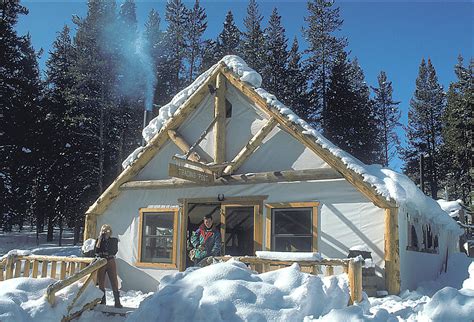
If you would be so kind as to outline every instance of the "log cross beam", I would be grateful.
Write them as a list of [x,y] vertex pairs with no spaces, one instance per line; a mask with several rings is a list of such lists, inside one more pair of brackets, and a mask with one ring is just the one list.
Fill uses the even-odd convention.
[[171,141],[175,143],[175,144],[181,151],[187,155],[189,155],[189,159],[196,162],[200,161],[203,162],[207,162],[204,158],[199,155],[196,151],[191,151],[191,147],[183,137],[175,130],[168,130],[168,135]]
[[216,121],[214,131],[215,135],[214,162],[217,164],[223,163],[225,160],[226,136],[226,114],[225,99],[226,85],[225,76],[221,73],[217,74],[216,82],[215,109],[214,113]]
[[232,164],[226,167],[223,173],[225,175],[231,174],[236,171],[255,150],[260,146],[262,142],[265,138],[273,129],[277,124],[276,118],[272,117],[267,122],[249,141],[235,157],[232,161]]

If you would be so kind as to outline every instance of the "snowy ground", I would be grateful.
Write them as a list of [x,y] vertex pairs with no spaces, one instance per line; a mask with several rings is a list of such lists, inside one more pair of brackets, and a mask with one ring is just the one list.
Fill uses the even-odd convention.
[[[382,298],[366,298],[358,305],[346,306],[348,296],[347,277],[343,275],[329,278],[322,278],[301,273],[296,265],[276,271],[263,274],[255,274],[239,262],[231,261],[200,269],[192,269],[163,279],[157,292],[145,294],[138,291],[122,292],[121,298],[123,306],[139,308],[128,317],[106,315],[96,311],[85,312],[76,322],[119,321],[218,321],[222,320],[241,321],[394,321],[474,321],[474,265],[471,259],[459,254],[451,257],[447,274],[443,274],[435,281],[425,283],[415,291],[406,291],[398,296],[389,296]],[[42,279],[19,278],[0,282],[0,322],[59,321],[79,286],[72,285],[58,294],[56,307],[51,308],[44,298],[45,289],[54,280]],[[79,246],[72,246],[72,232],[66,232],[65,246],[61,247],[44,243],[37,245],[34,232],[0,234],[0,256],[12,249],[28,249],[37,254],[80,255]],[[92,286],[85,292],[85,299],[100,297],[100,292]],[[112,292],[107,291],[107,303],[113,304]]]

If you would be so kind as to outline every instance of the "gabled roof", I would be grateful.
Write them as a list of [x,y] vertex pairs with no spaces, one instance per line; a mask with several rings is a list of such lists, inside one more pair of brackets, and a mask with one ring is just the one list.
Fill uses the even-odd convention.
[[[239,57],[230,55],[225,57],[218,63],[200,76],[189,86],[177,94],[171,102],[161,108],[159,114],[143,131],[143,136],[147,142],[146,147],[136,149],[123,163],[125,169],[88,210],[86,214],[95,215],[102,214],[110,203],[119,193],[119,187],[124,183],[132,179],[152,158],[161,148],[168,139],[167,131],[176,129],[195,109],[208,92],[208,85],[213,84],[219,74],[224,75],[226,80],[254,103],[259,108],[267,114],[275,119],[282,128],[302,143],[338,172],[378,207],[385,208],[397,207],[403,204],[415,204],[420,213],[427,212],[446,215],[433,199],[425,196],[409,178],[388,168],[384,168],[379,165],[367,165],[333,144],[281,102],[273,95],[260,88],[262,77],[252,69]],[[451,224],[452,219],[450,223],[445,220],[444,224]]]

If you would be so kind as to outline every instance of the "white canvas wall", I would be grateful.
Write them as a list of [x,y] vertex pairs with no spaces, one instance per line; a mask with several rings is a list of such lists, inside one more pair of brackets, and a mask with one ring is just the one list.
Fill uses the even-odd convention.
[[316,201],[321,202],[319,217],[320,226],[319,243],[320,249],[324,256],[341,258],[346,257],[350,247],[366,243],[372,251],[378,272],[382,272],[383,262],[383,211],[372,204],[362,196],[359,192],[343,179],[321,181],[268,184],[225,186],[200,188],[145,190],[133,190],[123,191],[114,201],[104,214],[98,218],[98,226],[107,223],[112,225],[114,232],[120,239],[118,258],[118,267],[123,289],[140,289],[146,291],[155,290],[158,279],[167,274],[174,273],[174,270],[161,270],[140,268],[134,266],[138,253],[138,208],[153,205],[176,205],[178,198],[196,198],[215,197],[222,192],[227,197],[261,195],[269,195],[265,202]]
[[[439,253],[435,254],[416,251],[407,250],[408,232],[407,210],[399,210],[399,217],[400,263],[401,285],[402,290],[408,289],[413,290],[417,288],[421,282],[435,280],[439,275],[443,268],[446,261],[446,256],[448,252],[448,262],[449,260],[449,255],[459,251],[457,245],[459,238],[450,234],[445,230],[440,227],[438,235]],[[420,242],[423,236],[418,236]]]

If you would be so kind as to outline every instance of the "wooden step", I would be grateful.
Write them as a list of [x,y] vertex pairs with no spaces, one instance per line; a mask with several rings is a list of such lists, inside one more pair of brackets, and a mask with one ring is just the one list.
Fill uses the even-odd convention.
[[117,315],[126,316],[136,310],[136,308],[129,307],[117,308],[113,307],[115,306],[108,306],[103,304],[99,304],[93,308],[95,309],[93,310],[109,315]]

